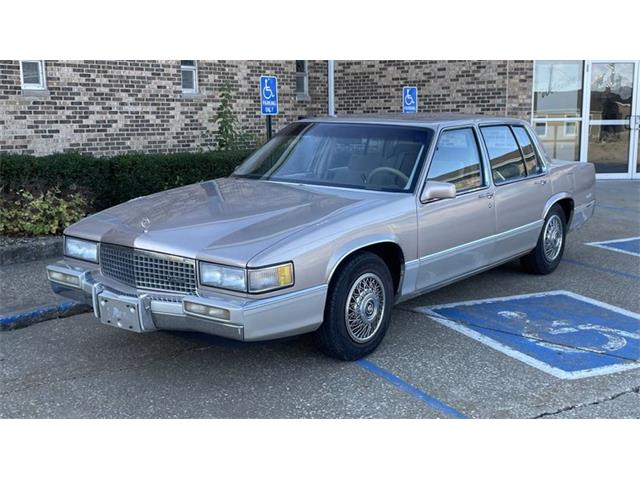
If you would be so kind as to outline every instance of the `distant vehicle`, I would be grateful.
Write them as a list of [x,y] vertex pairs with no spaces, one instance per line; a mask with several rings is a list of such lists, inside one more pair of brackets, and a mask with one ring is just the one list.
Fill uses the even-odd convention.
[[79,221],[65,231],[64,260],[46,267],[54,292],[91,304],[100,322],[140,333],[158,329],[200,331],[244,341],[262,340],[313,332],[320,348],[330,356],[351,361],[372,353],[386,334],[394,304],[519,257],[526,272],[541,274],[553,273],[562,258],[567,231],[583,224],[594,212],[595,167],[588,163],[549,160],[528,123],[517,119],[476,116],[406,116],[398,117],[321,118],[298,121],[285,128],[237,168],[233,175],[135,199]]

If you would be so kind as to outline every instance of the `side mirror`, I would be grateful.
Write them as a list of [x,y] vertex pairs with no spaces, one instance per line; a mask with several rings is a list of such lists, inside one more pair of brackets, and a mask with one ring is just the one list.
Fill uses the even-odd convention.
[[420,197],[421,202],[425,203],[434,200],[449,198],[455,198],[456,194],[456,187],[453,183],[434,181],[427,181],[425,184]]

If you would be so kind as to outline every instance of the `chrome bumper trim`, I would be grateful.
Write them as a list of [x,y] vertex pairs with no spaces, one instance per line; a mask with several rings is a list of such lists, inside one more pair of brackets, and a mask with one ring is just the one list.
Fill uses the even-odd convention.
[[572,231],[579,228],[587,222],[593,215],[595,211],[595,205],[596,201],[593,200],[589,202],[578,206],[574,209],[571,221],[571,224],[568,231]]
[[[262,299],[248,299],[218,294],[205,296],[195,295],[175,295],[165,298],[165,294],[134,290],[123,290],[119,284],[110,285],[109,279],[100,277],[98,271],[89,271],[67,264],[64,260],[48,266],[48,270],[75,275],[80,278],[79,288],[49,280],[54,292],[66,297],[93,306],[94,313],[99,319],[99,307],[96,302],[99,294],[104,291],[123,299],[137,297],[150,305],[150,321],[145,321],[141,327],[142,331],[151,331],[156,329],[197,331],[245,341],[263,340],[284,337],[313,331],[319,327],[323,319],[324,307],[328,285],[323,285]],[[230,312],[229,321],[204,318],[189,314],[184,311],[183,304],[184,300],[226,309]]]

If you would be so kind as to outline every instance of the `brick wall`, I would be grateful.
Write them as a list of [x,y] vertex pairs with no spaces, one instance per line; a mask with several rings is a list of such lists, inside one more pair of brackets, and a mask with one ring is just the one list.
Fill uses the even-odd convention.
[[326,61],[309,61],[309,98],[297,99],[295,93],[295,61],[198,61],[199,95],[187,97],[181,93],[180,61],[46,61],[47,94],[35,96],[26,95],[21,91],[19,62],[15,61],[0,61],[0,152],[26,153],[39,155],[70,150],[106,155],[129,151],[162,152],[194,150],[213,146],[214,118],[219,102],[219,88],[226,82],[231,83],[235,111],[242,129],[259,139],[265,136],[265,120],[260,114],[258,77],[263,74],[277,75],[279,83],[279,107],[282,114],[274,119],[274,130],[300,117],[315,114],[326,114]]
[[[198,61],[199,95],[183,96],[181,89],[179,61],[46,61],[48,92],[45,96],[31,96],[23,94],[20,83],[20,70],[18,61],[0,61],[0,152],[27,153],[39,155],[70,150],[106,155],[132,151],[157,152],[190,151],[213,146],[214,118],[219,102],[220,87],[227,81],[232,87],[234,108],[242,130],[259,140],[264,137],[265,121],[259,112],[259,75],[266,74],[278,75],[280,115],[274,118],[274,130],[302,116],[326,115],[327,111],[327,61],[308,61],[309,97],[297,98],[295,91],[295,61]],[[419,111],[424,112],[456,112],[507,115],[528,119],[530,115],[533,66],[532,61],[337,61],[335,76],[337,114],[389,112],[401,112],[401,89],[403,85],[417,85],[419,89]]]
[[419,112],[452,112],[514,116],[530,120],[533,67],[533,61],[337,61],[336,66],[336,114],[357,113],[402,112],[402,86],[414,85],[419,89]]

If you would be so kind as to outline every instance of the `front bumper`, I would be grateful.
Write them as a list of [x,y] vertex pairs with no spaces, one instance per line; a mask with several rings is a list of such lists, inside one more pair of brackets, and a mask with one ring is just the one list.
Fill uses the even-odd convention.
[[[62,261],[46,266],[50,284],[55,293],[92,306],[96,317],[101,318],[100,299],[107,298],[123,302],[134,302],[140,306],[139,324],[134,331],[173,330],[197,331],[243,341],[253,341],[279,338],[309,332],[318,328],[322,322],[327,289],[327,285],[321,285],[303,290],[278,295],[273,297],[257,299],[245,299],[222,294],[192,295],[181,295],[139,290],[119,284],[113,280],[104,278],[98,270],[89,270]],[[184,311],[184,301],[222,309],[229,311],[228,320],[207,318]]]

